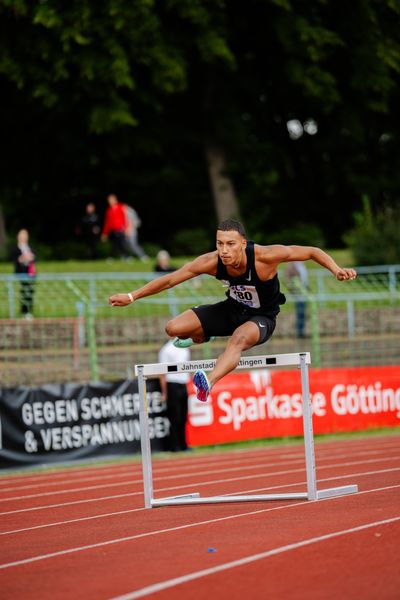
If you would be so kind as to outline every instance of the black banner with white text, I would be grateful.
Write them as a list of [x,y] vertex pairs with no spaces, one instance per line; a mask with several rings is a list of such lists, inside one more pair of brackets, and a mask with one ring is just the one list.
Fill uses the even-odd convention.
[[[21,386],[16,388],[0,389],[0,468],[6,468],[16,466],[63,462],[116,454],[131,454],[140,452],[139,401],[137,381],[126,380],[112,383],[83,384],[51,384],[33,388]],[[169,432],[169,422],[166,415],[166,408],[161,396],[158,380],[149,379],[147,383],[147,398],[151,444],[153,450],[161,450],[165,449]]]

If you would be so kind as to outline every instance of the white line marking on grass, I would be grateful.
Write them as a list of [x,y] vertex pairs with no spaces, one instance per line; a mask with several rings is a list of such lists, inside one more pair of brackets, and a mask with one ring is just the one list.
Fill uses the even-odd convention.
[[[160,530],[151,531],[139,534],[104,541],[79,547],[70,548],[46,554],[19,560],[8,563],[0,564],[0,569],[5,569],[57,557],[121,543],[131,541],[138,539],[177,531],[214,523],[236,519],[279,510],[284,510],[302,506],[309,506],[319,502],[324,502],[346,498],[337,496],[329,498],[312,501],[307,501],[297,502],[292,504],[276,506],[271,508],[263,509],[232,515],[202,521],[173,527]],[[359,492],[358,495],[394,489],[400,487],[400,485],[396,485]]]
[[389,524],[400,520],[400,516],[392,518],[365,524],[358,526],[303,540],[295,543],[282,546],[260,553],[248,556],[213,567],[202,570],[144,587],[133,592],[115,597],[111,600],[135,600],[188,582],[194,580],[261,560],[280,554],[294,550],[317,543],[329,540],[337,537],[355,533],[371,528]]

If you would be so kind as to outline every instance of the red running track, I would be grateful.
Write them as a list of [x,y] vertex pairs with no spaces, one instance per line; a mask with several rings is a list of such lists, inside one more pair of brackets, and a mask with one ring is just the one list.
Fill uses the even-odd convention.
[[[357,483],[359,494],[312,502],[302,501],[257,502],[167,507],[144,510],[141,467],[138,462],[58,470],[50,473],[11,475],[0,476],[0,585],[2,600],[37,598],[41,600],[134,598],[171,599],[235,599],[295,598],[398,599],[400,587],[398,552],[400,536],[400,435],[384,435],[342,441],[318,442],[316,446],[317,477],[319,489]],[[303,448],[300,444],[283,447],[154,458],[153,469],[156,497],[198,491],[204,496],[233,494],[306,491]]]

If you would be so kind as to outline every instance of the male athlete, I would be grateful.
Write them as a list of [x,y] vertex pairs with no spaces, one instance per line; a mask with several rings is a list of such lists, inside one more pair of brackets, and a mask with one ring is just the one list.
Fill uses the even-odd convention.
[[286,297],[281,293],[277,272],[278,266],[283,262],[312,260],[331,271],[338,281],[355,280],[356,274],[355,269],[339,267],[330,255],[317,247],[273,245],[262,246],[246,239],[244,227],[240,222],[230,219],[219,224],[216,236],[216,250],[202,255],[173,272],[160,277],[129,293],[121,293],[110,296],[109,303],[113,306],[125,306],[140,299],[160,292],[202,274],[209,274],[222,281],[227,287],[226,300],[213,304],[196,306],[169,321],[166,326],[166,332],[171,337],[175,337],[174,344],[180,348],[196,343],[208,342],[212,336],[231,336],[225,349],[216,362],[215,368],[207,375],[202,369],[196,372],[193,379],[199,401],[206,401],[213,385],[238,366],[242,352],[267,341],[275,330],[276,318]]

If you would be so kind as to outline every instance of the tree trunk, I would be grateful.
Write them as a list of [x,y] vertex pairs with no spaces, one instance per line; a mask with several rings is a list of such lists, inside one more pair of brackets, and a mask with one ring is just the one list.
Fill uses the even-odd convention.
[[222,148],[208,144],[205,149],[209,176],[218,222],[231,218],[239,219],[239,208],[232,181],[226,173],[227,161],[225,152]]

